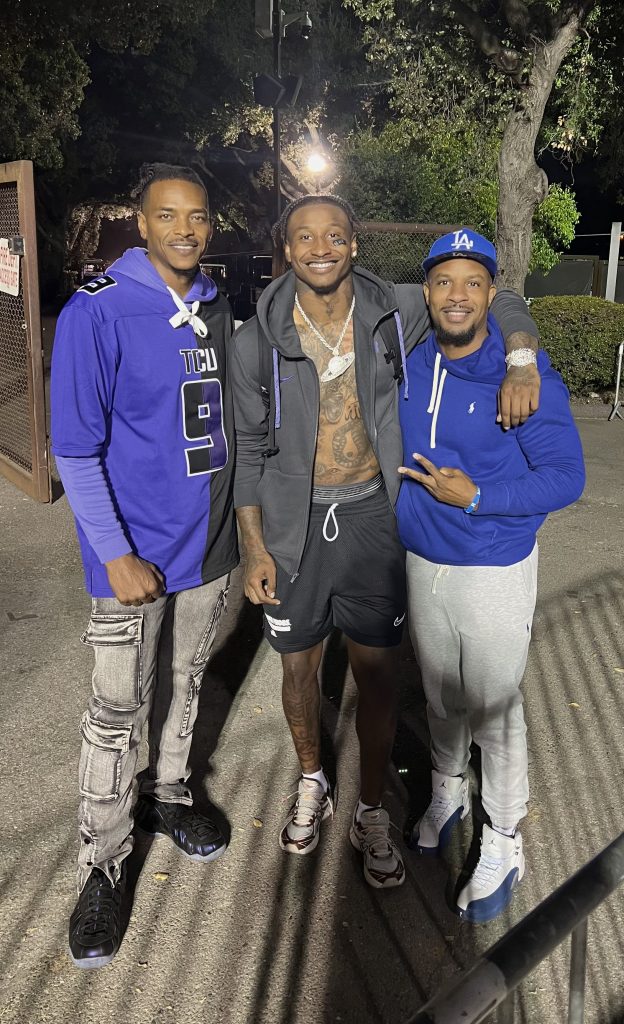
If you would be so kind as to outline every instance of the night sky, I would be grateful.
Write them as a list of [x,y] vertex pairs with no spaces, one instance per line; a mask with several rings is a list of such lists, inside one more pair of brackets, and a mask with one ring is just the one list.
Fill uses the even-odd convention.
[[[599,163],[590,157],[570,170],[548,154],[544,154],[539,162],[547,174],[551,183],[557,182],[572,189],[575,193],[578,207],[582,215],[576,229],[577,237],[568,250],[570,254],[585,255],[597,255],[604,259],[608,258],[611,225],[613,221],[624,221],[624,205],[618,202],[616,185],[606,190],[599,180]],[[606,237],[578,237],[592,233],[603,233]]]

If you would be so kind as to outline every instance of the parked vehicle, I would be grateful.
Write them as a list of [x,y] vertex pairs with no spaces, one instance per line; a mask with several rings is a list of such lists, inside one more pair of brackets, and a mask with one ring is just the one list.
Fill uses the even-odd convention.
[[[220,292],[226,296],[231,303],[235,319],[242,322],[255,315],[256,305],[262,292],[272,279],[272,255],[265,253],[237,253],[215,254],[208,253],[200,261],[201,270],[214,280]],[[75,287],[79,287],[105,274],[107,266],[115,260],[108,261],[92,256],[82,262]]]
[[90,258],[83,261],[81,267],[78,280],[78,288],[92,280],[103,275],[106,270],[106,261],[96,258]]

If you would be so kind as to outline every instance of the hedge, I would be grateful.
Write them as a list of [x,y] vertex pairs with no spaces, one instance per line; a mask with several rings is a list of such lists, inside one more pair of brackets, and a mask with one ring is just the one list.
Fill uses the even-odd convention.
[[624,339],[624,305],[609,302],[604,299],[584,296],[549,296],[532,299],[530,306],[530,311],[539,328],[542,346],[547,352],[553,365],[561,374],[571,394],[575,396],[586,396],[591,392],[610,388],[615,384],[617,348]]

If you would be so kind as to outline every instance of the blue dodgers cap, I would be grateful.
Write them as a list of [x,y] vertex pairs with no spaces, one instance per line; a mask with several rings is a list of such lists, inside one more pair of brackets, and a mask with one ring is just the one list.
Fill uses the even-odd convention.
[[422,265],[426,275],[437,264],[449,259],[460,257],[471,259],[484,265],[494,279],[497,273],[497,259],[495,246],[487,239],[478,233],[466,228],[462,228],[458,230],[445,235],[435,241]]

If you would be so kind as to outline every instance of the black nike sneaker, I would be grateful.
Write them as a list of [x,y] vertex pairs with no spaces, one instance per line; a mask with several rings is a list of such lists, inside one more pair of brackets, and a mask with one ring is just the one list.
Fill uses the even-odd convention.
[[223,854],[227,847],[226,841],[215,823],[189,806],[183,804],[160,801],[151,796],[140,796],[135,813],[135,822],[142,831],[154,835],[168,836],[184,854],[191,859],[204,862],[215,860]]
[[69,948],[71,957],[75,965],[81,968],[98,968],[106,965],[112,961],[118,951],[122,938],[121,905],[125,890],[125,867],[122,863],[122,875],[114,887],[104,872],[98,868],[94,868],[80,894],[75,908],[70,918],[69,933]]

